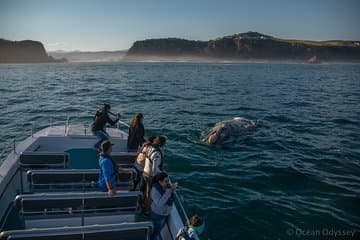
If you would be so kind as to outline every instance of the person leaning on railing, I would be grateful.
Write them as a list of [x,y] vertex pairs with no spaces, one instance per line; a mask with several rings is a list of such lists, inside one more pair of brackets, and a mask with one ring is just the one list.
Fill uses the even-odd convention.
[[120,113],[116,114],[116,116],[117,116],[115,120],[112,120],[109,116],[108,112],[109,113],[112,107],[108,104],[104,104],[102,108],[96,112],[95,116],[93,118],[93,122],[91,128],[93,135],[98,137],[99,141],[93,146],[97,149],[98,149],[102,141],[110,139],[109,135],[105,130],[105,126],[107,123],[111,125],[112,125],[116,124],[119,120],[121,116]]
[[101,151],[99,159],[99,168],[100,172],[99,176],[98,185],[101,190],[108,193],[109,196],[114,196],[116,193],[115,187],[116,181],[117,168],[116,164],[110,155],[112,151],[112,145],[115,145],[110,142],[111,141],[105,140],[101,145]]
[[161,230],[164,226],[167,220],[167,219],[171,212],[174,204],[174,192],[178,185],[177,181],[172,185],[169,184],[168,174],[164,172],[160,172],[156,177],[150,193],[152,201],[151,206],[151,218],[154,227],[152,237],[151,235],[151,240],[157,240],[160,234]]

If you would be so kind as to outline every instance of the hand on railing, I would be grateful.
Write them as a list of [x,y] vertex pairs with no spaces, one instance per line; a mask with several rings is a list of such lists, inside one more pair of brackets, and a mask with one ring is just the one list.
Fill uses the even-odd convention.
[[[177,191],[173,191],[175,197],[175,201],[180,208],[180,209],[179,213],[182,214],[185,219],[186,222],[190,221],[189,220],[189,218],[182,203],[183,201],[176,192]],[[175,183],[171,185],[176,185],[176,189],[178,186],[178,182],[175,182]],[[171,181],[170,179],[169,183],[171,184]]]

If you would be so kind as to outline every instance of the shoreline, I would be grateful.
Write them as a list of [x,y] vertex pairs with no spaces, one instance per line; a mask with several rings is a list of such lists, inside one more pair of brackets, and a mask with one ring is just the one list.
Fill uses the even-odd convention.
[[325,61],[317,63],[310,63],[299,61],[289,61],[259,60],[247,60],[249,61],[243,60],[194,60],[172,59],[136,59],[138,60],[132,59],[133,60],[125,59],[127,60],[113,61],[79,61],[57,62],[21,62],[17,63],[13,62],[5,63],[0,63],[0,66],[5,65],[42,65],[46,64],[55,65],[59,64],[63,65],[72,64],[105,64],[128,63],[182,63],[205,64],[280,64],[303,65],[321,65],[342,64],[351,64],[349,65],[356,64],[354,65],[360,64],[360,61],[356,61],[352,62],[348,61]]

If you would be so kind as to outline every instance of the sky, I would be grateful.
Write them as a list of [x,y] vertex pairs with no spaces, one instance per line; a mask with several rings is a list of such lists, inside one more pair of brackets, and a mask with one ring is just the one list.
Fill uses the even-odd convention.
[[130,48],[134,41],[152,38],[175,37],[196,40],[208,40],[223,36],[250,31],[254,31],[281,38],[311,40],[360,40],[360,1],[354,0],[215,0],[97,0],[0,0],[0,38],[18,41],[28,39],[41,41],[48,51],[61,50],[71,51],[76,50],[86,51],[123,50]]

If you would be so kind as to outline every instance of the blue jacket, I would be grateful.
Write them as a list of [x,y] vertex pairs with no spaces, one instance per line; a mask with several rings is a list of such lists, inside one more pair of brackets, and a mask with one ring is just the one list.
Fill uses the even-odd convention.
[[114,162],[109,155],[103,154],[101,154],[99,160],[100,171],[98,183],[99,188],[103,191],[108,191],[108,189],[106,183],[106,182],[110,182],[114,189],[116,182],[116,173],[117,169],[115,164]]

